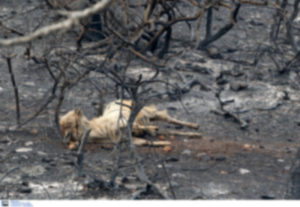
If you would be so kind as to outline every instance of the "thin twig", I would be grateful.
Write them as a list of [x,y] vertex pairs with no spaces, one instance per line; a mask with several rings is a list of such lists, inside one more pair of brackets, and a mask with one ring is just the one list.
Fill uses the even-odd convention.
[[225,117],[230,117],[234,119],[234,121],[240,124],[241,129],[246,129],[248,127],[248,123],[242,119],[241,119],[236,115],[235,114],[228,111],[224,109],[224,103],[221,99],[220,95],[222,91],[222,89],[219,89],[216,93],[215,95],[217,99],[219,102],[221,111],[217,110],[210,110],[214,113],[218,115],[221,115]]
[[136,200],[143,194],[147,193],[149,191],[150,187],[151,186],[147,185],[145,187],[137,191],[131,196],[130,200]]
[[10,46],[24,44],[32,41],[40,37],[43,37],[55,32],[60,31],[66,32],[67,31],[73,28],[74,26],[79,24],[80,20],[81,20],[98,12],[104,9],[108,6],[114,1],[112,0],[102,0],[92,6],[81,11],[66,12],[64,11],[60,12],[61,14],[66,16],[68,17],[66,20],[43,27],[31,33],[21,37],[12,38],[8,39],[0,39],[0,46]]
[[115,148],[114,150],[116,154],[115,165],[113,170],[111,174],[109,184],[108,182],[109,187],[115,187],[115,180],[116,178],[119,173],[120,164],[121,158],[120,153],[121,155],[121,146],[122,142],[119,142],[116,146],[115,144]]
[[0,179],[0,183],[10,174],[16,170],[20,168],[19,167],[15,167],[11,169],[3,175]]
[[56,105],[54,117],[55,125],[56,125],[57,133],[60,134],[61,130],[60,131],[59,116],[60,109],[64,99],[64,92],[68,85],[68,83],[64,82],[60,89],[60,93],[57,104]]
[[162,164],[162,167],[164,171],[167,178],[167,181],[169,185],[169,188],[172,194],[174,200],[175,198],[176,200],[176,195],[172,184],[170,178],[170,177],[166,169],[164,161],[160,164]]
[[89,130],[85,130],[82,136],[81,140],[80,145],[77,152],[77,162],[76,162],[78,169],[78,176],[81,176],[82,174],[83,163],[84,157],[84,148],[87,141],[87,139],[90,133],[91,129],[87,129]]
[[46,109],[47,106],[54,100],[56,96],[54,95],[50,95],[52,96],[48,97],[44,104],[40,106],[41,107],[24,121],[18,125],[18,129],[19,128],[27,124],[33,120],[45,109]]
[[207,47],[208,45],[222,37],[224,35],[232,29],[237,20],[237,15],[238,15],[241,4],[237,4],[235,9],[231,12],[231,22],[222,27],[218,32],[213,35],[209,36],[211,37],[206,38],[202,41],[201,41],[197,47],[197,49],[203,49]]
[[15,99],[16,109],[16,124],[19,125],[20,123],[20,113],[19,96],[18,89],[15,79],[12,67],[11,58],[12,57],[6,57],[6,61],[8,66],[8,69],[10,74],[11,80],[14,90]]
[[[127,127],[127,136],[126,136],[130,151],[135,161],[135,167],[140,180],[143,182],[147,183],[149,185],[165,199],[170,199],[170,197],[163,192],[160,188],[151,181],[150,181],[145,172],[144,166],[142,165],[140,156],[138,154],[132,141],[132,131],[131,131],[135,118],[140,110],[141,110],[142,106],[141,104],[137,104],[137,103],[133,101],[132,108]],[[137,95],[133,90],[133,97],[136,101],[136,95]]]

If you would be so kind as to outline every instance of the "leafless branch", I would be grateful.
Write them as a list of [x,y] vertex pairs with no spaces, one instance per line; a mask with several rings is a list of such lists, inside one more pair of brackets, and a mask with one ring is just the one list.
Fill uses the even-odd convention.
[[78,147],[77,156],[77,160],[76,164],[78,168],[78,175],[81,176],[82,172],[83,163],[84,155],[84,149],[86,142],[91,130],[89,129],[85,131],[84,132],[81,139],[79,149]]
[[18,88],[15,80],[14,73],[12,68],[11,57],[6,57],[6,60],[9,72],[11,79],[12,85],[14,89],[15,100],[16,110],[16,122],[18,126],[20,123],[20,110],[19,95]]
[[0,183],[10,174],[15,171],[19,169],[21,167],[15,167],[11,169],[4,174],[0,179]]
[[58,23],[54,23],[54,24],[43,27],[31,33],[21,37],[12,38],[8,39],[0,39],[0,46],[10,46],[24,44],[32,41],[40,37],[46,36],[50,34],[58,31],[65,32],[69,30],[76,25],[78,25],[80,20],[98,12],[106,8],[110,4],[114,1],[112,0],[102,0],[92,6],[81,11],[65,12],[66,11],[59,12],[63,15],[67,16],[67,19]]

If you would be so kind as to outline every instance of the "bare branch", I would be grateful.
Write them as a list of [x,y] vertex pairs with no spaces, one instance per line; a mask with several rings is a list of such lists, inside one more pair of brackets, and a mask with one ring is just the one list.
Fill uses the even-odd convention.
[[11,58],[12,57],[6,57],[6,61],[8,66],[8,69],[10,74],[12,85],[14,89],[15,100],[16,108],[16,122],[18,126],[20,123],[20,110],[19,95],[18,88],[16,83],[15,78],[12,67]]
[[92,6],[81,11],[65,12],[60,12],[61,14],[66,16],[68,17],[66,20],[47,26],[41,28],[31,33],[21,37],[12,38],[8,39],[0,39],[0,46],[10,46],[24,44],[32,41],[40,37],[46,36],[50,34],[58,31],[65,32],[72,28],[74,25],[78,25],[80,20],[98,12],[106,8],[109,4],[113,2],[114,1],[108,0],[101,0],[103,1],[97,3]]
[[88,137],[90,133],[91,129],[87,129],[89,130],[84,131],[84,133],[83,133],[79,148],[77,152],[77,162],[76,162],[78,169],[78,175],[81,176],[82,174],[83,163],[84,155],[84,148]]

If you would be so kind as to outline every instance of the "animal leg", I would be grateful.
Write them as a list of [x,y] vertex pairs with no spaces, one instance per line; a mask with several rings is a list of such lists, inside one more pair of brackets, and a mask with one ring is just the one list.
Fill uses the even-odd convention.
[[143,125],[135,123],[134,122],[133,129],[134,134],[139,135],[141,135],[145,133],[146,132],[153,136],[157,134],[158,128],[159,130],[158,126],[150,125]]
[[182,126],[185,126],[190,128],[197,129],[199,128],[199,125],[195,123],[188,122],[179,120],[171,117],[169,116],[167,111],[165,110],[161,110],[163,111],[156,111],[152,119],[155,120],[161,121],[165,121],[165,122],[174,124]]
[[135,144],[137,146],[155,146],[157,147],[162,146],[166,146],[171,145],[171,142],[169,141],[150,141],[148,140],[135,137],[133,139],[133,144]]

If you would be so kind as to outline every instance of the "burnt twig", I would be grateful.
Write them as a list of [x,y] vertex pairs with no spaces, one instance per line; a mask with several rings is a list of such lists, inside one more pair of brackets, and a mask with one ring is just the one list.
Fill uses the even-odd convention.
[[164,162],[162,162],[162,166],[164,171],[167,178],[167,183],[168,181],[169,188],[173,197],[173,199],[176,199],[176,195],[172,184],[171,183],[170,177],[166,169]]
[[11,58],[12,57],[6,57],[6,60],[7,64],[11,79],[12,85],[14,89],[15,100],[16,108],[16,122],[19,127],[20,121],[20,110],[19,97],[18,88],[16,83],[15,78],[12,67]]
[[[158,193],[165,199],[170,199],[170,197],[164,193],[161,189],[150,180],[149,179],[146,174],[145,171],[144,167],[141,162],[141,158],[140,157],[136,151],[135,147],[132,141],[132,131],[131,131],[135,118],[140,110],[141,110],[142,106],[141,104],[137,104],[136,102],[133,102],[132,106],[131,115],[130,115],[127,127],[127,136],[126,136],[129,148],[132,155],[135,161],[135,167],[138,174],[139,178],[141,181],[146,183],[149,185]],[[133,97],[136,98],[136,95],[134,91],[133,92]]]
[[218,32],[213,35],[211,35],[207,37],[198,44],[197,49],[205,49],[208,45],[222,37],[224,35],[232,29],[234,25],[237,21],[237,17],[241,4],[237,4],[235,8],[231,13],[231,22],[228,24],[222,27]]
[[135,192],[130,199],[131,200],[135,200],[139,199],[139,197],[143,194],[144,194],[148,193],[151,187],[152,186],[146,185],[145,187]]
[[10,174],[16,170],[20,168],[19,167],[15,167],[11,169],[3,175],[0,179],[0,183]]
[[59,116],[60,109],[64,99],[64,92],[68,85],[67,82],[64,82],[60,89],[60,93],[57,104],[56,105],[54,119],[58,135],[59,133],[60,135],[61,129],[60,131]]
[[89,129],[85,131],[84,132],[81,139],[80,145],[77,152],[77,162],[76,162],[78,169],[78,175],[81,176],[82,174],[83,163],[84,155],[84,148],[88,137],[90,133],[91,129]]
[[236,115],[235,114],[228,111],[224,109],[224,107],[225,103],[221,100],[220,95],[220,94],[222,90],[218,90],[215,95],[219,102],[221,111],[217,110],[212,110],[212,112],[218,115],[221,115],[225,117],[226,118],[231,117],[229,118],[233,118],[234,121],[240,124],[241,129],[246,129],[248,127],[248,123],[242,119],[241,119]]

